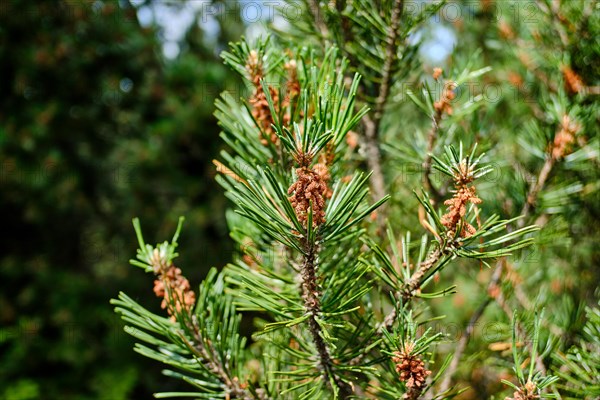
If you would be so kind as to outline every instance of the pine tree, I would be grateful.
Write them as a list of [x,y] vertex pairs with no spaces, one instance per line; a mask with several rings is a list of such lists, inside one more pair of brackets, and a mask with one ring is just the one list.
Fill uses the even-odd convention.
[[[505,287],[535,266],[509,256],[533,245],[536,250],[554,232],[537,228],[562,210],[560,203],[585,181],[595,184],[586,170],[574,183],[549,191],[546,186],[557,163],[596,163],[598,154],[584,141],[574,150],[579,134],[594,135],[590,114],[598,105],[583,98],[572,99],[562,91],[539,99],[546,118],[526,125],[520,146],[544,161],[529,187],[505,172],[510,166],[502,164],[505,148],[495,137],[482,136],[482,119],[494,110],[481,93],[465,100],[459,91],[487,76],[491,68],[479,64],[480,51],[447,70],[432,68],[426,76],[418,65],[419,43],[411,39],[443,7],[443,3],[430,4],[414,13],[401,1],[307,2],[305,11],[286,32],[249,43],[243,39],[222,54],[225,62],[245,80],[248,95],[238,100],[225,92],[216,103],[216,113],[227,148],[214,163],[220,175],[216,178],[235,207],[226,217],[238,251],[231,263],[219,271],[214,268],[196,292],[174,262],[181,223],[172,241],[153,246],[145,244],[138,220],[134,222],[139,242],[138,257],[131,262],[156,276],[154,291],[161,298],[165,316],[155,315],[123,293],[113,302],[128,325],[126,330],[142,342],[135,350],[170,367],[164,374],[185,380],[195,389],[188,393],[160,393],[156,397],[235,398],[319,398],[452,399],[465,390],[452,384],[476,324],[490,304],[498,304],[500,320],[513,319],[507,342],[497,344],[511,350],[514,363],[505,382],[514,399],[555,398],[561,395],[549,356],[559,342],[549,333],[556,322],[535,316],[531,333],[510,308],[527,297],[523,285],[515,284],[513,294]],[[487,284],[480,290],[484,301],[472,312],[465,333],[447,349],[448,337],[437,322],[445,317],[439,308],[458,290],[451,277],[466,266],[490,267]],[[390,167],[399,162],[418,164],[419,172],[389,197]],[[415,132],[393,141],[398,119],[411,117]],[[253,317],[253,335],[246,339],[239,330],[243,316]],[[501,186],[510,204],[498,204],[488,182]],[[549,302],[542,297],[535,304],[517,304],[530,313]],[[496,370],[510,370],[504,356],[499,356]],[[519,153],[516,163],[538,164]],[[418,91],[402,84],[416,78]],[[587,350],[571,350],[569,361]],[[412,240],[411,230],[419,230],[419,240]],[[397,116],[399,106],[412,112]],[[572,364],[568,370],[577,376],[577,366]],[[398,97],[410,100],[400,106]]]

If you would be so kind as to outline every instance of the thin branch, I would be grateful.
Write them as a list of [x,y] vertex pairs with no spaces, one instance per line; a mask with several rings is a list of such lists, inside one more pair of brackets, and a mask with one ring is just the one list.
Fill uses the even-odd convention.
[[328,348],[322,336],[322,329],[315,317],[320,314],[320,306],[319,291],[316,274],[317,260],[317,250],[316,245],[305,239],[303,260],[301,268],[302,286],[302,294],[306,311],[310,314],[308,321],[309,329],[319,356],[319,365],[323,375],[324,382],[330,382],[330,377],[335,383],[339,391],[340,398],[345,399],[352,395],[352,389],[350,385],[339,378],[333,370],[333,362]]
[[348,17],[344,12],[346,5],[346,0],[336,0],[335,5],[337,13],[340,19],[339,21],[340,31],[342,35],[342,41],[338,42],[338,46],[342,51],[349,61],[350,65],[359,65],[353,53],[346,50],[346,43],[352,43],[355,41],[353,32],[351,28],[351,21]]
[[528,193],[526,199],[524,206],[521,212],[522,217],[517,224],[519,228],[524,226],[525,222],[525,218],[534,208],[541,190],[544,186],[555,164],[555,158],[548,154],[545,162],[540,172],[538,177],[531,185]]
[[[453,359],[445,374],[444,380],[440,383],[440,393],[449,389],[452,378],[456,371],[461,358],[472,333],[471,324],[475,324],[481,317],[486,308],[491,302],[492,298],[491,294],[498,285],[502,274],[502,264],[503,260],[498,260],[491,279],[488,284],[487,291],[488,295],[472,316],[469,324],[463,333],[454,353]],[[524,226],[527,218],[534,208],[540,192],[544,186],[555,164],[555,160],[549,153],[545,162],[541,169],[537,179],[531,185],[527,195],[525,204],[521,212],[522,218],[516,223],[519,228]]]
[[220,380],[227,395],[243,400],[262,399],[263,392],[258,392],[256,397],[243,388],[239,378],[231,376],[227,363],[224,363],[211,340],[204,336],[197,317],[192,311],[192,305],[196,300],[194,293],[190,288],[188,280],[181,274],[181,270],[170,261],[161,255],[158,249],[153,249],[150,263],[161,285],[155,287],[155,291],[159,297],[163,297],[163,308],[166,308],[173,321],[179,320],[181,326],[185,327],[187,332],[191,332],[191,338],[186,337],[183,331],[179,331],[179,335],[188,348],[196,357],[200,359],[207,369]]
[[[386,196],[385,181],[382,168],[381,157],[381,152],[379,146],[377,135],[378,125],[368,114],[363,117],[362,121],[364,129],[364,139],[362,145],[365,151],[366,160],[369,169],[372,173],[371,178],[371,186],[374,200],[378,200]],[[384,214],[385,204],[379,208],[379,218],[380,226],[382,229],[385,221]],[[384,232],[385,228],[380,230]]]
[[387,47],[386,47],[384,63],[382,73],[382,80],[379,89],[379,94],[375,102],[374,119],[377,129],[378,127],[383,115],[383,110],[389,95],[392,76],[392,66],[397,56],[397,48],[396,44],[399,34],[399,26],[403,11],[403,0],[396,0],[393,7],[390,25],[388,29],[386,40]]
[[325,44],[326,38],[330,37],[329,36],[329,31],[327,25],[324,21],[322,17],[322,13],[319,4],[319,0],[308,0],[307,3],[308,6],[307,9],[310,14],[314,22],[320,37],[322,44]]
[[[442,259],[443,256],[447,254],[447,248],[437,248],[431,251],[426,260],[421,263],[418,268],[400,290],[396,294],[397,302],[403,301],[405,303],[413,298],[416,294],[418,289],[422,284],[422,279],[425,274]],[[377,335],[381,335],[383,330],[390,330],[397,318],[396,306],[385,316],[383,321],[378,325],[377,331]],[[363,352],[350,361],[350,365],[357,365],[368,353]]]
[[[374,198],[377,200],[385,196],[385,183],[381,163],[381,156],[378,139],[380,123],[382,119],[384,108],[389,96],[393,71],[393,65],[397,55],[397,47],[396,43],[398,39],[400,22],[403,12],[404,7],[403,0],[396,0],[393,6],[390,25],[387,31],[385,55],[382,71],[382,76],[378,91],[378,95],[375,101],[373,117],[365,116],[363,120],[365,138],[364,145],[367,157],[367,164],[372,173],[371,180]],[[383,224],[385,209],[380,209],[380,225]]]
[[447,249],[435,248],[429,255],[425,261],[421,263],[419,267],[405,284],[402,291],[403,298],[407,300],[413,297],[422,284],[422,280],[424,276],[433,266],[437,264],[444,255],[447,254]]
[[441,108],[435,111],[435,113],[432,117],[432,125],[428,135],[427,142],[426,156],[422,165],[423,171],[423,186],[426,191],[431,194],[436,203],[441,202],[442,194],[433,185],[431,180],[432,158],[432,153],[439,130],[439,126],[443,113]]
[[495,267],[491,280],[488,284],[487,291],[488,295],[483,301],[472,315],[466,328],[460,338],[455,350],[454,356],[447,370],[445,371],[444,378],[440,384],[439,393],[444,393],[450,389],[452,378],[459,365],[461,356],[464,352],[476,324],[483,314],[488,306],[492,301],[492,296],[489,295],[497,286],[502,274],[502,263],[500,260]]
[[[397,295],[399,297],[398,301],[400,301],[400,296],[404,303],[411,300],[416,295],[417,291],[423,283],[422,280],[425,274],[442,259],[443,256],[447,253],[446,249],[436,248],[428,256],[425,261],[420,264],[418,268],[400,290]],[[390,329],[393,325],[397,317],[396,309],[394,306],[394,309],[388,313],[379,327],[378,332],[380,332],[384,329]]]
[[265,399],[262,390],[257,390],[257,396],[252,395],[251,393],[242,387],[242,382],[236,377],[231,378],[226,368],[219,360],[219,353],[210,342],[204,338],[199,328],[197,319],[194,315],[191,321],[187,322],[188,329],[193,332],[194,342],[190,343],[183,335],[181,337],[186,343],[189,348],[194,350],[200,357],[211,372],[216,375],[226,388],[228,395],[233,398],[245,400],[260,399]]

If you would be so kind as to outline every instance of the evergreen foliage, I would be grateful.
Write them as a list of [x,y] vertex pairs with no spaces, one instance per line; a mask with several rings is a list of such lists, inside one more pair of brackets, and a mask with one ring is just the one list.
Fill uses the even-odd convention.
[[[473,383],[477,399],[505,394],[507,399],[566,398],[572,394],[594,399],[598,313],[589,309],[579,342],[567,345],[564,340],[577,333],[577,305],[593,296],[593,288],[582,284],[583,297],[548,286],[572,259],[555,241],[592,240],[596,227],[586,227],[579,237],[575,229],[580,218],[598,216],[597,143],[597,74],[576,65],[575,36],[582,36],[579,46],[592,55],[596,17],[586,2],[536,2],[537,24],[510,26],[499,18],[497,31],[508,43],[489,37],[467,56],[458,50],[449,68],[420,67],[418,54],[423,42],[414,39],[444,10],[445,3],[429,3],[416,12],[401,0],[392,1],[306,2],[304,12],[279,36],[234,43],[222,54],[225,63],[243,78],[249,94],[238,100],[225,92],[216,103],[216,113],[227,148],[215,162],[219,182],[235,209],[226,216],[238,253],[219,273],[214,269],[195,291],[174,263],[179,227],[172,241],[154,246],[146,244],[135,221],[140,248],[133,264],[156,275],[155,289],[169,318],[154,314],[123,293],[112,303],[128,325],[126,330],[141,342],[135,350],[168,366],[164,374],[187,381],[193,389],[186,393],[164,392],[156,397],[320,399],[324,398],[433,399],[466,398],[465,380]],[[473,96],[459,96],[473,84],[501,78],[513,68],[500,60],[500,73],[489,67],[494,49],[503,57],[515,50],[530,86],[525,86],[530,102],[490,101],[481,88]],[[451,296],[460,297],[467,288],[474,289],[476,307],[468,306],[466,316],[456,311],[449,317],[468,321],[465,330],[454,342],[443,328]],[[500,326],[498,342],[486,344],[475,328],[484,316]],[[390,165],[418,165],[418,174],[396,183]],[[244,315],[253,319],[252,333],[245,341],[239,327]],[[480,2],[476,15],[489,24],[490,2]],[[490,370],[496,385],[479,384],[476,373]],[[599,273],[578,254],[572,261],[589,274]],[[597,250],[584,245],[576,251],[597,258]],[[530,41],[536,42],[535,53],[522,53]],[[529,315],[530,329],[516,315]],[[562,44],[557,50],[551,47],[557,34]],[[505,2],[497,7],[518,7],[519,3]],[[533,251],[540,259],[528,262]]]

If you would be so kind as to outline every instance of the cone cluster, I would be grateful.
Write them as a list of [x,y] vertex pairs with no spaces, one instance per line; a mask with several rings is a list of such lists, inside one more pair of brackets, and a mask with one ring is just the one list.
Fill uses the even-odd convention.
[[401,382],[402,380],[408,389],[417,389],[421,388],[425,385],[426,379],[432,372],[425,368],[424,363],[418,356],[410,354],[407,348],[405,351],[400,352],[396,352],[392,360],[396,363],[396,370],[399,374]]
[[161,308],[166,309],[173,320],[175,314],[184,310],[188,311],[192,309],[195,303],[196,298],[194,293],[187,278],[182,275],[182,271],[170,262],[166,262],[157,249],[155,249],[152,257],[151,264],[158,279],[155,280],[153,290],[157,297],[163,298]]
[[289,200],[299,221],[306,228],[308,221],[308,214],[312,204],[312,222],[313,228],[322,224],[325,222],[325,199],[329,190],[326,181],[328,175],[326,166],[321,163],[319,168],[300,167],[296,169],[297,179],[288,189]]
[[[459,165],[459,171],[454,178],[455,184],[454,196],[443,203],[448,206],[447,212],[441,217],[441,222],[448,230],[449,236],[454,236],[458,228],[459,223],[464,217],[467,211],[467,207],[468,203],[479,204],[483,201],[476,195],[476,191],[474,186],[470,185],[474,179],[469,167],[464,162]],[[463,221],[460,233],[460,237],[468,237],[473,235],[477,231],[474,227],[466,221]]]
[[552,158],[557,160],[562,158],[569,153],[571,146],[574,142],[577,133],[581,127],[567,115],[564,115],[561,123],[560,130],[556,133],[551,150]]

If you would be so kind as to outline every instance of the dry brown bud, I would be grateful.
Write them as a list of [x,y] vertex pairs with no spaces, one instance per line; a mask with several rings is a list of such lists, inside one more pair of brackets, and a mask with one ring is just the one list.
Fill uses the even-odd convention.
[[525,385],[518,390],[513,393],[513,397],[506,397],[505,400],[533,400],[541,398],[537,393],[537,388],[534,382],[528,381]]
[[452,100],[454,100],[456,96],[454,90],[456,87],[456,83],[451,81],[447,81],[444,85],[440,99],[434,103],[434,108],[439,115],[441,115],[445,113],[449,115],[453,114],[453,109],[451,105]]

